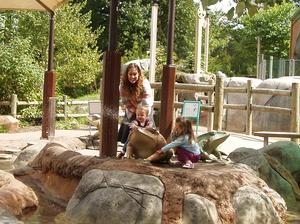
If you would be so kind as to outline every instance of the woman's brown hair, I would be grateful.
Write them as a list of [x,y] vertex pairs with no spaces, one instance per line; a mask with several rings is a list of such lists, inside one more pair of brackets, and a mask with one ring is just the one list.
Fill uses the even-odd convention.
[[[130,63],[127,67],[125,73],[123,73],[121,80],[121,88],[123,88],[123,90],[131,95],[135,95],[137,100],[139,97],[140,99],[143,89],[143,85],[144,77],[139,66],[135,63]],[[131,83],[128,79],[128,72],[133,68],[134,68],[138,71],[139,77],[136,83]]]

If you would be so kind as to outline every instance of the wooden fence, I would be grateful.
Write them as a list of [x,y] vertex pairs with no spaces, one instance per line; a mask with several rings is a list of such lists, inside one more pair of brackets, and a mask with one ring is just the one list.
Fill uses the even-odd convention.
[[[211,80],[209,83],[191,84],[175,83],[175,94],[187,92],[193,93],[198,92],[207,93],[199,98],[205,100],[206,104],[201,105],[201,110],[208,112],[207,121],[207,127],[208,131],[212,130],[222,130],[223,109],[243,110],[247,112],[246,129],[246,134],[252,134],[253,118],[253,111],[288,113],[291,115],[291,123],[290,127],[292,132],[299,132],[299,117],[300,107],[299,103],[300,93],[299,83],[293,83],[291,90],[268,89],[258,88],[253,89],[251,80],[247,80],[247,87],[224,87],[224,79],[218,77],[215,84]],[[252,100],[254,94],[262,94],[274,96],[287,96],[291,97],[291,107],[287,108],[270,106],[258,105],[253,104]],[[58,117],[84,117],[88,115],[87,113],[77,114],[69,113],[69,107],[73,105],[80,105],[87,106],[89,101],[78,101],[68,100],[66,96],[62,100],[57,102],[57,107],[61,107],[63,112],[55,114]],[[11,101],[4,101],[0,102],[0,106],[10,106],[11,110],[11,115],[15,117],[21,117],[17,115],[17,107],[20,105],[26,106],[35,105],[40,105],[42,102],[36,102],[18,101],[17,96],[12,94]],[[224,93],[242,93],[247,95],[247,101],[243,104],[224,104]],[[157,82],[158,83],[151,83],[151,87],[157,90],[161,89],[162,84]],[[183,102],[179,102],[176,99],[174,105],[175,109],[182,108]],[[160,108],[160,101],[154,101],[154,108]]]

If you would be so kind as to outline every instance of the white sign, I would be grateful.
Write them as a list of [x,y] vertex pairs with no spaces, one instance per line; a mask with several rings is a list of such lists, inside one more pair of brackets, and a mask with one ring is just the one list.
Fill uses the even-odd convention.
[[200,102],[198,101],[184,101],[182,116],[185,117],[198,118],[200,111]]

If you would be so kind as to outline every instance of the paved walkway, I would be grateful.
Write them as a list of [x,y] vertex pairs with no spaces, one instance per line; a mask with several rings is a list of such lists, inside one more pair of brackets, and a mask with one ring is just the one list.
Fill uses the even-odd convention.
[[[263,138],[230,132],[229,138],[223,143],[219,146],[219,150],[223,151],[224,153],[228,154],[235,149],[241,147],[246,147],[258,149],[263,147]],[[0,133],[0,145],[6,144],[17,144],[40,141],[41,139],[41,131],[33,131],[35,132],[12,133]],[[77,137],[90,135],[88,130],[55,130],[55,137]],[[197,134],[205,133],[207,129],[201,129],[201,132]],[[269,142],[273,142],[277,140],[271,138]],[[95,132],[93,131],[92,135]]]
[[[32,131],[34,132],[30,132],[12,133],[1,133],[0,136],[0,141],[7,140],[27,141],[36,141],[41,139],[41,131]],[[89,135],[89,130],[56,130],[55,132],[55,136],[58,137],[77,137]]]

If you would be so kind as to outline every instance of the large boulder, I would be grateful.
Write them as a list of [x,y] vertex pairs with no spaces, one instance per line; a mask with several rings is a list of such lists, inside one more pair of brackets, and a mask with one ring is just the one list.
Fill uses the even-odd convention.
[[14,131],[18,130],[19,126],[19,120],[18,120],[15,118],[9,115],[0,115],[0,127],[2,127],[9,132],[16,132]]
[[134,173],[123,171],[104,171],[95,169],[90,171],[83,176],[74,194],[68,204],[67,209],[67,214],[73,223],[102,223],[119,224],[121,219],[123,223],[148,223],[150,224],[161,223],[162,217],[162,200],[164,192],[164,187],[162,182],[156,177],[145,175],[139,175]]
[[216,224],[220,222],[218,215],[217,210],[214,204],[214,203],[203,197],[196,194],[187,194],[184,199],[183,218],[183,224],[198,223],[201,219],[201,224]]
[[281,142],[276,142],[258,150],[253,149],[249,148],[239,148],[234,151],[227,156],[233,161],[246,164],[252,168],[269,186],[280,194],[284,199],[287,204],[289,210],[299,211],[300,209],[299,203],[300,197],[299,182],[300,184],[300,148],[296,143],[288,141],[279,141]]
[[13,175],[4,171],[0,170],[0,207],[15,216],[18,216],[22,215],[30,210],[35,209],[38,205],[38,199],[36,195],[32,189],[16,179],[15,179]]
[[80,149],[84,149],[85,145],[82,141],[77,138],[69,137],[68,138],[64,137],[58,137],[53,140],[49,142],[50,141],[46,140],[40,141],[34,144],[35,143],[30,143],[24,148],[22,150],[18,155],[14,161],[13,163],[16,168],[19,168],[28,164],[26,163],[33,161],[36,156],[42,151],[47,149],[48,148],[55,146],[61,147],[69,150],[76,151]]
[[[236,212],[236,223],[243,224],[255,223],[274,224],[279,224],[284,223],[278,215],[270,198],[262,191],[249,186],[245,186],[238,189],[238,191],[234,194],[233,201],[233,206]],[[285,203],[281,205],[284,207]]]
[[[233,204],[233,196],[242,186],[249,186],[259,190],[269,197],[280,220],[284,220],[286,211],[282,205],[282,200],[278,200],[264,181],[256,176],[252,170],[244,165],[219,163],[195,163],[195,169],[189,170],[171,167],[166,164],[153,164],[139,160],[131,160],[125,159],[121,160],[88,156],[83,156],[76,152],[71,151],[59,146],[54,146],[43,150],[29,165],[40,175],[41,183],[49,183],[54,173],[66,181],[59,181],[59,187],[46,192],[54,192],[69,186],[71,181],[82,178],[76,191],[67,192],[71,195],[75,192],[68,204],[68,214],[83,220],[102,220],[105,216],[110,222],[124,222],[124,214],[121,218],[116,211],[122,209],[131,221],[136,214],[135,220],[141,220],[140,215],[151,214],[148,219],[155,223],[183,223],[183,215],[188,218],[191,211],[184,210],[185,195],[192,194],[201,196],[214,204],[217,212],[217,217],[211,216],[211,219],[217,219],[224,224],[231,224],[236,222],[236,211]],[[202,204],[197,208],[212,211],[207,202],[204,208]],[[151,206],[152,204],[156,206],[154,212]],[[114,217],[106,215],[111,213]],[[36,178],[36,174],[31,175]]]

